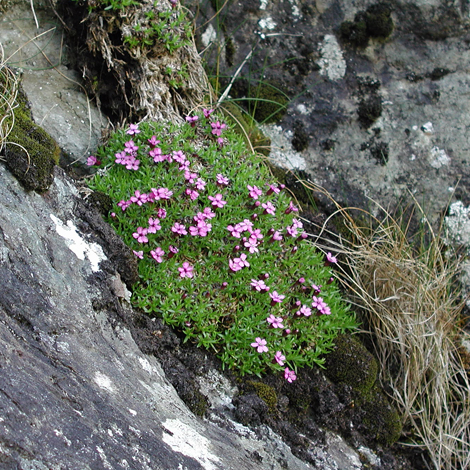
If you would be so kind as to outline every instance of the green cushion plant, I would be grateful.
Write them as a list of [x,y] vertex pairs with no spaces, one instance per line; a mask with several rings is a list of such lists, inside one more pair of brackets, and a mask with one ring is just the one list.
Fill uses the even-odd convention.
[[337,334],[356,327],[355,318],[343,301],[332,276],[331,266],[337,259],[328,252],[327,258],[309,241],[294,203],[285,188],[273,181],[266,166],[258,156],[249,153],[241,137],[216,117],[212,110],[205,109],[202,114],[187,117],[184,125],[145,122],[115,133],[107,144],[88,163],[102,166],[90,183],[91,188],[110,195],[115,204],[108,219],[139,259],[140,282],[133,289],[132,302],[150,315],[162,316],[165,322],[183,332],[185,340],[215,351],[225,366],[245,374],[260,374],[270,371],[282,371],[287,381],[294,381],[299,368],[323,363],[323,355],[329,351]]

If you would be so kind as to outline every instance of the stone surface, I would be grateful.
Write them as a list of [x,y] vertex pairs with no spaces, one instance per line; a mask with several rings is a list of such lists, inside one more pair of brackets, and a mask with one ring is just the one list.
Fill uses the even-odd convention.
[[116,313],[133,316],[131,310],[111,292],[116,281],[116,271],[109,260],[112,241],[101,235],[107,231],[88,233],[82,229],[91,225],[77,216],[83,209],[77,190],[58,168],[53,185],[44,196],[25,191],[4,167],[0,165],[0,355],[1,359],[0,376],[0,461],[9,468],[28,469],[178,469],[306,469],[311,468],[293,456],[288,448],[274,433],[266,431],[268,437],[258,436],[242,426],[228,430],[193,415],[168,382],[156,358],[142,353],[130,333]]
[[[364,48],[353,47],[341,40],[339,29],[344,20],[353,21],[356,14],[379,2],[371,0],[319,0],[307,4],[293,0],[233,2],[208,24],[203,24],[214,15],[213,3],[203,0],[201,4],[199,21],[201,33],[214,40],[203,56],[211,66],[217,61],[217,44],[225,52],[218,57],[220,75],[232,75],[252,49],[252,54],[233,85],[231,94],[235,97],[238,85],[242,97],[246,95],[246,80],[251,81],[251,90],[268,82],[282,89],[291,99],[286,115],[278,124],[265,125],[262,130],[272,138],[272,159],[280,165],[305,170],[312,181],[327,189],[341,205],[377,210],[369,197],[386,207],[396,205],[402,197],[408,203],[411,194],[420,203],[430,219],[436,222],[452,200],[461,199],[466,206],[470,203],[470,143],[467,128],[469,102],[468,87],[470,23],[468,2],[435,0],[430,1],[394,0],[388,2],[395,27],[388,39],[370,39]],[[206,31],[218,21],[223,23],[223,35],[215,39]],[[305,149],[298,143],[303,139],[309,142]]]
[[100,141],[102,131],[108,124],[107,119],[100,112],[93,101],[89,100],[80,83],[81,77],[77,72],[69,68],[69,53],[64,41],[64,35],[61,23],[53,16],[51,11],[43,8],[42,2],[34,2],[38,29],[29,2],[20,2],[5,13],[0,15],[0,42],[4,49],[4,57],[9,65],[18,69],[22,74],[22,85],[29,98],[35,122],[53,136],[65,153],[65,162],[69,164],[76,161],[85,163],[87,156],[94,153]]

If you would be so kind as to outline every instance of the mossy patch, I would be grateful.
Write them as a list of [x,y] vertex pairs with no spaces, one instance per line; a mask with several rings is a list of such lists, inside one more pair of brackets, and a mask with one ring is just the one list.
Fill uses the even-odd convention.
[[268,408],[270,414],[274,414],[276,410],[278,398],[275,389],[269,385],[262,382],[256,381],[248,381],[247,385],[255,391],[258,397],[262,399],[266,404]]
[[402,426],[399,414],[389,401],[385,394],[377,383],[378,365],[377,361],[357,339],[350,335],[339,335],[335,341],[335,348],[326,358],[326,376],[335,383],[345,384],[351,387],[353,391],[356,405],[362,412],[362,423],[370,433],[370,437],[385,445],[390,445],[397,441],[401,434]]
[[359,104],[358,111],[357,111],[360,123],[363,128],[368,128],[381,116],[383,108],[382,103],[381,97],[377,94],[371,94],[367,99],[363,99]]
[[335,340],[335,348],[330,354],[326,356],[326,374],[332,381],[336,383],[340,382],[345,383],[358,392],[365,393],[371,390],[376,381],[378,370],[378,364],[375,359],[359,341],[350,335],[339,335]]
[[53,182],[53,167],[58,164],[60,156],[60,149],[55,141],[39,126],[33,122],[31,112],[28,106],[25,94],[21,90],[18,94],[17,106],[14,110],[14,124],[6,140],[4,150],[6,165],[9,169],[26,189],[44,193]]

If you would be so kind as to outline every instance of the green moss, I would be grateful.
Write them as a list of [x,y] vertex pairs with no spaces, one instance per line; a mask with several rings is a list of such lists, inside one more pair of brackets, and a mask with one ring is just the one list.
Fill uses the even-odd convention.
[[370,391],[358,399],[356,405],[360,407],[364,412],[363,423],[367,428],[373,438],[382,444],[389,446],[395,443],[399,438],[402,432],[402,423],[399,415],[396,409],[392,406],[382,390],[375,385]]
[[342,40],[346,43],[348,43],[355,47],[366,47],[368,43],[369,37],[367,33],[367,27],[365,21],[358,21],[357,16],[354,22],[350,21],[346,21],[342,23],[339,30],[339,34]]
[[378,370],[378,364],[375,359],[359,341],[350,335],[339,335],[335,340],[335,347],[333,351],[327,355],[325,364],[326,370],[326,374],[334,383],[344,383],[350,386],[356,391],[363,393],[370,391],[374,385],[376,381]]
[[14,111],[14,125],[9,135],[5,144],[5,156],[6,164],[9,169],[26,189],[41,192],[47,191],[53,180],[53,167],[58,164],[60,155],[60,150],[56,142],[40,127],[33,122],[31,113],[27,106],[27,101],[23,92],[18,93],[18,105]]
[[274,388],[262,382],[252,381],[248,381],[247,384],[248,386],[252,387],[260,399],[261,399],[265,402],[268,407],[270,415],[276,412],[278,398]]
[[358,110],[359,121],[364,128],[369,128],[381,115],[383,109],[381,97],[376,94],[372,94],[369,98],[362,100],[359,105]]

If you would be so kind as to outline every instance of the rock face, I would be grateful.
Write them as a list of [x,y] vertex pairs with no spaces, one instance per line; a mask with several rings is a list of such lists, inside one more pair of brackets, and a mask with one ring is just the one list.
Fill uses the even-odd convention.
[[[228,430],[193,416],[167,381],[160,365],[156,359],[141,352],[122,319],[133,314],[123,300],[126,290],[110,259],[122,249],[105,224],[101,228],[80,199],[75,188],[58,168],[53,185],[44,196],[24,191],[2,164],[0,170],[0,340],[0,409],[0,460],[2,468],[101,469],[230,469],[279,468],[306,469],[311,468],[294,457],[286,445],[271,432],[260,438],[239,424]],[[131,281],[132,264],[121,270]],[[76,214],[88,214],[82,219]]]
[[[459,199],[466,205],[470,204],[469,181],[470,176],[469,137],[466,127],[468,103],[468,49],[470,25],[468,2],[435,0],[431,1],[394,0],[383,3],[372,0],[357,1],[327,0],[306,3],[294,0],[234,2],[222,8],[222,2],[202,2],[200,25],[213,16],[215,5],[223,10],[201,29],[200,47],[208,47],[205,57],[210,65],[218,63],[222,75],[231,76],[252,49],[252,54],[229,92],[233,98],[259,97],[266,84],[279,89],[291,99],[284,117],[277,124],[267,124],[262,128],[272,139],[271,158],[280,165],[305,170],[309,179],[327,189],[341,205],[375,209],[368,198],[378,201],[382,206],[395,205],[401,196],[410,201],[408,190],[433,220],[443,213],[452,197]],[[207,33],[216,30],[215,22],[222,23],[220,36]],[[217,56],[216,44],[222,45],[222,53]]]

